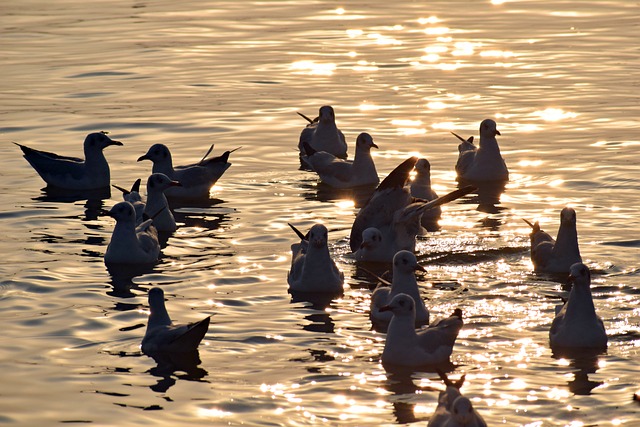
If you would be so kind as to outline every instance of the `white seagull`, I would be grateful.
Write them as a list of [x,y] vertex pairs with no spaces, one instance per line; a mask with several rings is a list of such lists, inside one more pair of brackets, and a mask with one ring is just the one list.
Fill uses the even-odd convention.
[[443,380],[446,386],[445,390],[440,392],[436,409],[427,426],[428,427],[488,427],[482,416],[474,409],[471,400],[461,394],[460,389],[464,383],[465,375],[454,383],[443,372],[438,369],[438,373]]
[[339,158],[347,159],[347,145],[344,135],[338,128],[335,122],[335,114],[334,109],[330,106],[322,106],[319,110],[319,116],[313,120],[302,114],[298,113],[309,122],[307,126],[301,132],[298,145],[301,161],[304,165],[303,157],[309,155],[304,148],[304,142],[308,143],[314,150],[327,152]]
[[392,312],[384,307],[388,307],[394,297],[401,293],[411,296],[415,302],[415,326],[421,326],[429,323],[429,312],[424,303],[419,290],[415,275],[415,270],[426,271],[418,262],[414,254],[408,251],[404,250],[396,253],[393,259],[393,273],[391,285],[390,287],[381,282],[374,291],[371,299],[370,310],[370,315],[371,319],[374,324],[385,323],[389,323],[393,316]]
[[[430,162],[425,158],[420,158],[415,165],[415,170],[416,174],[410,185],[410,192],[413,197],[427,201],[431,201],[437,199],[438,197],[437,193],[432,189],[430,173]],[[421,223],[422,227],[428,231],[434,231],[438,229],[438,221],[441,217],[442,211],[440,206],[427,210],[422,214]]]
[[576,213],[574,209],[570,207],[564,207],[560,214],[560,226],[555,240],[547,233],[541,230],[538,222],[532,224],[529,221],[525,220],[533,229],[530,235],[531,247],[531,258],[535,272],[552,273],[568,273],[572,265],[582,261],[579,248],[576,221]]
[[111,140],[104,131],[88,134],[84,141],[84,151],[85,159],[63,156],[53,153],[34,149],[16,143],[22,150],[25,158],[49,186],[69,190],[93,190],[109,187],[110,183],[110,170],[102,149],[112,145],[124,145],[119,141]]
[[116,220],[116,224],[112,233],[111,239],[104,256],[105,263],[110,264],[151,264],[157,262],[160,252],[160,246],[157,231],[152,225],[153,219],[148,219],[136,227],[136,214],[133,205],[128,202],[124,201],[116,204],[105,214],[111,216]]
[[323,224],[315,224],[305,236],[292,225],[288,224],[300,238],[301,242],[291,245],[292,256],[291,267],[286,278],[290,287],[290,291],[299,292],[330,293],[343,293],[344,274],[339,270],[330,255],[328,247],[328,230]]
[[407,294],[400,293],[395,296],[383,310],[390,310],[393,314],[387,332],[386,340],[381,359],[383,364],[412,367],[417,367],[445,363],[449,361],[457,336],[463,325],[461,309],[455,309],[453,314],[449,317],[436,322],[427,328],[416,331],[415,326],[415,300]]
[[211,158],[206,158],[213,148],[213,144],[203,158],[198,163],[182,166],[173,166],[171,153],[166,145],[157,143],[151,146],[146,154],[138,158],[138,161],[149,160],[153,162],[152,173],[163,173],[172,180],[180,182],[181,186],[172,187],[166,190],[166,195],[170,197],[189,198],[208,198],[210,189],[231,165],[228,161],[230,154],[238,149],[227,151],[220,156]]
[[321,181],[326,184],[335,188],[350,188],[360,186],[377,184],[379,180],[378,174],[371,153],[371,148],[378,148],[373,139],[368,133],[362,133],[357,137],[356,144],[356,149],[353,161],[341,159],[328,152],[322,151],[317,151],[306,142],[303,143],[307,154],[304,159],[314,172],[318,174]]
[[177,228],[174,216],[169,207],[167,199],[164,193],[167,189],[181,186],[180,182],[172,180],[163,173],[152,173],[147,180],[147,199],[144,210],[144,214],[148,217],[153,219],[153,223],[158,231],[169,232],[174,232]]
[[605,328],[602,320],[596,313],[590,288],[590,272],[587,266],[581,263],[575,263],[570,270],[570,280],[573,284],[568,299],[556,315],[552,323],[549,334],[551,347],[563,349],[578,348],[589,348],[606,349],[608,340]]
[[[458,176],[458,180],[469,181],[508,181],[509,177],[508,169],[502,156],[496,139],[496,135],[501,135],[497,129],[497,125],[495,121],[491,119],[484,119],[480,125],[480,140],[477,148],[468,140],[462,142],[459,146],[459,156],[455,168]],[[460,140],[462,138],[456,135]]]
[[147,328],[141,346],[142,352],[146,354],[153,354],[159,352],[186,352],[195,351],[207,332],[211,317],[207,317],[197,322],[186,324],[173,324],[165,306],[164,293],[162,289],[155,287],[148,292],[148,297],[150,312]]

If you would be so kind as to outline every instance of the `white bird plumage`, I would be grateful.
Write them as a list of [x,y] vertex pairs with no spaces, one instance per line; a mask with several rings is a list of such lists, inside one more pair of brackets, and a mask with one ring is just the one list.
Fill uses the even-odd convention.
[[412,367],[441,364],[449,361],[457,336],[463,325],[461,309],[456,309],[451,316],[434,323],[427,328],[416,331],[415,326],[415,300],[407,294],[400,293],[393,298],[388,306],[382,308],[382,310],[392,310],[393,316],[388,327],[384,349],[381,357],[383,364]]
[[335,122],[335,114],[334,109],[330,106],[322,106],[319,110],[319,115],[316,119],[312,120],[299,113],[303,117],[310,122],[301,132],[298,145],[301,163],[305,164],[304,157],[308,155],[304,146],[305,142],[309,144],[314,150],[327,152],[339,158],[343,159],[347,159],[347,144],[344,135],[337,126]]
[[148,219],[136,227],[136,215],[134,207],[131,203],[124,201],[116,204],[105,214],[114,218],[116,222],[112,235],[104,256],[105,263],[122,264],[149,264],[157,262],[160,252],[160,246],[157,231],[152,225],[153,219]]
[[104,132],[97,132],[87,135],[84,141],[84,159],[64,156],[49,152],[34,149],[16,143],[22,150],[25,158],[48,185],[52,187],[69,190],[91,190],[108,188],[110,184],[110,169],[103,152],[104,148],[113,145],[123,146],[122,142],[113,140]]
[[418,262],[414,254],[408,251],[404,250],[397,252],[393,258],[393,274],[390,288],[381,282],[374,291],[372,295],[370,307],[370,315],[371,319],[374,324],[389,323],[394,314],[388,310],[383,310],[383,307],[387,307],[395,296],[401,293],[408,295],[414,299],[415,303],[415,326],[427,325],[429,321],[429,312],[422,299],[415,275],[415,270],[426,271]]
[[209,316],[197,322],[186,324],[174,324],[171,319],[166,309],[164,298],[164,293],[162,289],[155,287],[149,291],[148,298],[150,313],[146,331],[141,344],[142,352],[146,354],[153,354],[159,352],[188,352],[197,350],[198,347],[208,330],[210,320]]
[[603,321],[596,313],[590,286],[590,272],[587,266],[581,263],[575,263],[570,270],[570,280],[573,284],[568,299],[556,315],[552,323],[549,334],[551,347],[560,349],[587,348],[606,349],[608,340]]
[[335,188],[350,188],[360,186],[377,184],[379,180],[378,174],[371,153],[371,148],[378,148],[373,139],[368,133],[360,133],[356,140],[356,148],[353,161],[342,159],[328,152],[315,150],[311,145],[306,142],[303,143],[307,155],[303,158],[313,171],[317,173],[321,181],[326,184]]
[[314,224],[305,236],[293,226],[289,224],[301,239],[300,243],[291,245],[292,258],[290,271],[288,272],[287,279],[291,291],[295,292],[334,293],[343,293],[344,274],[337,267],[329,252],[328,243],[328,230],[323,224]]
[[570,207],[564,207],[560,214],[560,226],[555,240],[547,233],[541,230],[538,222],[533,224],[525,220],[533,229],[530,235],[531,249],[531,258],[535,272],[550,273],[568,273],[572,265],[582,261],[580,253],[578,241],[576,211]]
[[169,197],[184,198],[208,198],[210,189],[231,165],[228,161],[230,154],[240,148],[224,152],[221,156],[210,158],[206,158],[214,146],[212,146],[202,159],[197,163],[181,166],[173,166],[172,157],[171,153],[166,145],[157,143],[150,147],[146,154],[139,157],[137,161],[150,160],[153,162],[152,173],[162,173],[172,180],[180,182],[181,186],[172,187],[166,190],[165,194]]
[[[491,119],[486,119],[481,122],[479,131],[480,135],[478,147],[475,146],[470,140],[464,141],[458,146],[459,154],[455,169],[459,180],[468,181],[508,181],[509,175],[506,164],[502,156],[496,139],[496,135],[501,135],[497,129],[497,125],[495,121]],[[462,138],[456,135],[460,140]]]

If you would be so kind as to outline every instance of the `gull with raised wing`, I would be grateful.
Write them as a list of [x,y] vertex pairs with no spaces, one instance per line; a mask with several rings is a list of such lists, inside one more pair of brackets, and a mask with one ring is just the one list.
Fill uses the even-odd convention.
[[199,321],[187,324],[174,324],[171,319],[165,306],[164,293],[162,289],[155,287],[149,291],[148,298],[150,313],[147,328],[141,346],[142,352],[146,354],[152,354],[160,352],[189,352],[197,350],[198,347],[208,330],[210,320],[210,316]]
[[459,332],[463,326],[462,313],[461,309],[455,309],[453,314],[449,317],[436,322],[427,328],[418,330],[415,329],[415,302],[412,297],[403,293],[395,295],[388,305],[382,308],[383,311],[390,310],[393,314],[387,330],[386,340],[381,359],[383,364],[411,367],[417,367],[447,363],[450,357]]
[[330,106],[322,106],[319,110],[319,116],[313,120],[302,114],[298,113],[309,122],[305,128],[301,132],[298,146],[300,154],[301,164],[305,164],[303,158],[309,155],[304,146],[304,142],[308,144],[316,151],[323,151],[331,154],[338,158],[347,159],[347,144],[344,135],[338,128],[335,122],[335,114],[334,109]]
[[[474,182],[491,181],[508,181],[509,175],[506,164],[502,156],[496,139],[496,135],[501,135],[497,129],[497,125],[495,121],[491,119],[484,119],[480,125],[480,138],[478,147],[468,140],[462,142],[459,146],[459,156],[455,168],[457,175],[458,181],[470,181]],[[460,140],[462,138],[456,135]]]
[[16,143],[22,150],[25,158],[49,186],[69,190],[91,190],[108,188],[110,184],[110,170],[102,149],[112,145],[123,146],[120,141],[113,140],[107,136],[106,132],[97,132],[87,135],[84,141],[84,159],[64,156],[49,152],[34,149]]
[[328,243],[328,230],[323,224],[314,224],[306,235],[297,230],[293,225],[289,224],[302,241],[291,246],[292,256],[291,268],[287,276],[290,292],[339,293],[343,292],[344,275],[337,267],[329,252]]
[[153,220],[148,219],[136,227],[136,214],[133,205],[128,202],[124,201],[116,204],[108,211],[104,213],[117,221],[104,257],[105,263],[110,264],[151,264],[157,262],[160,252],[160,246],[157,231],[152,224]]
[[462,395],[460,391],[465,379],[465,374],[454,383],[447,377],[445,373],[438,369],[438,373],[446,385],[446,389],[440,392],[436,409],[427,426],[428,427],[487,427],[486,423],[480,414],[474,409],[470,399]]
[[576,213],[574,209],[570,207],[564,207],[560,214],[560,226],[555,240],[547,233],[542,231],[538,222],[533,224],[525,219],[532,229],[530,236],[531,246],[531,258],[535,272],[552,273],[568,273],[572,265],[582,261],[579,248],[578,239]]
[[[431,201],[437,199],[438,197],[437,193],[432,189],[430,173],[430,162],[425,158],[421,158],[416,163],[414,168],[416,173],[414,178],[410,184],[410,192],[413,197],[416,198],[427,201]],[[437,206],[424,212],[421,218],[421,226],[427,231],[435,231],[439,229],[438,222],[442,213],[441,207]]]
[[549,334],[551,347],[559,349],[592,348],[606,350],[608,339],[603,322],[596,312],[590,288],[591,281],[589,268],[581,263],[576,263],[571,266],[569,280],[573,283],[568,299],[557,313],[552,323]]
[[328,152],[315,150],[311,145],[306,142],[303,143],[307,154],[305,160],[312,170],[318,174],[321,181],[330,186],[336,188],[349,188],[367,185],[374,185],[378,183],[379,179],[375,164],[371,155],[371,148],[378,148],[373,139],[368,133],[362,133],[357,137],[356,144],[356,149],[353,161],[341,159]]
[[167,189],[181,186],[180,182],[172,180],[163,173],[152,173],[147,180],[147,199],[144,210],[146,217],[153,219],[153,223],[158,231],[167,232],[174,232],[177,228],[176,221],[170,209],[165,193]]
[[415,302],[415,326],[421,326],[429,323],[429,312],[424,303],[419,290],[415,275],[415,270],[426,271],[418,262],[414,254],[405,250],[397,252],[393,259],[393,274],[390,286],[383,282],[378,285],[374,291],[371,299],[370,310],[370,316],[373,324],[388,324],[393,316],[392,312],[384,307],[388,307],[394,297],[401,293],[411,296]]
[[136,212],[136,224],[142,223],[145,206],[145,202],[144,202],[140,193],[140,189],[141,179],[137,179],[132,186],[130,190],[128,190],[113,183],[112,186],[122,192],[123,196],[123,200],[128,202],[132,204]]
[[153,162],[152,173],[164,173],[171,180],[180,182],[182,186],[177,186],[167,189],[165,193],[168,197],[185,198],[208,198],[210,189],[231,165],[228,160],[231,153],[241,147],[228,151],[217,157],[206,158],[213,148],[213,144],[208,152],[198,163],[182,166],[176,166],[174,169],[171,153],[166,145],[158,143],[150,147],[147,153],[139,157],[137,161],[150,160]]

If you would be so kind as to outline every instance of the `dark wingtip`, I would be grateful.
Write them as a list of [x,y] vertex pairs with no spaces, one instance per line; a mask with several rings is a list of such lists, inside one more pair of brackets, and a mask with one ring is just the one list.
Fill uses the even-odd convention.
[[129,192],[140,192],[141,179],[139,177],[134,183],[131,188],[131,191]]
[[290,227],[296,234],[301,240],[308,240],[306,235],[304,234],[293,225],[291,223],[287,223]]
[[115,184],[112,184],[112,186],[123,193],[123,195],[126,195],[130,193],[130,191],[126,189]]
[[307,120],[311,125],[314,121],[307,116],[299,112],[296,112],[297,114],[306,120]]
[[378,185],[377,190],[380,190],[390,188],[399,188],[404,186],[409,177],[410,173],[413,169],[415,165],[418,160],[418,158],[414,156],[404,161],[395,168],[392,172],[387,175],[382,182]]

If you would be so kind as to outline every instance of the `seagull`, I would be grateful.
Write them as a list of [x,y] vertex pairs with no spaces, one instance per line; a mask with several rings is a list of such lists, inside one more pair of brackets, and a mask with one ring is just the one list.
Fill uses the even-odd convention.
[[34,149],[16,143],[22,150],[25,158],[48,185],[52,187],[70,190],[91,190],[109,187],[110,183],[110,171],[108,163],[104,156],[103,149],[112,145],[123,146],[120,141],[113,140],[107,136],[105,131],[88,134],[84,141],[84,151],[85,159],[63,156],[49,152]]
[[[437,193],[431,188],[430,163],[426,158],[421,158],[416,162],[415,167],[416,174],[410,185],[410,193],[412,197],[428,201],[436,200],[438,197]],[[438,220],[440,219],[442,211],[440,206],[427,210],[422,214],[421,223],[422,227],[428,231],[436,231],[438,228]]]
[[[495,135],[501,135],[497,129],[497,125],[495,121],[491,119],[484,119],[480,125],[480,140],[477,148],[468,140],[462,142],[459,146],[459,156],[455,168],[458,176],[458,180],[471,181],[508,181],[509,177],[508,169],[501,155],[499,147]],[[456,135],[460,140],[462,138]]]
[[347,159],[347,145],[344,135],[338,128],[335,122],[335,114],[334,109],[330,106],[322,106],[319,110],[319,115],[316,119],[312,120],[300,113],[299,114],[309,122],[307,126],[301,132],[298,145],[301,161],[304,165],[304,157],[309,155],[304,146],[305,142],[311,146],[315,151],[323,151],[332,154],[337,157],[343,159]]
[[140,189],[141,179],[137,179],[132,186],[130,190],[124,188],[114,184],[112,184],[113,187],[121,191],[123,195],[123,200],[128,202],[132,204],[136,212],[136,224],[139,224],[143,222],[143,217],[145,206],[145,202],[143,202],[142,197],[140,193]]
[[124,264],[149,264],[157,262],[160,252],[160,248],[157,231],[152,225],[153,219],[148,219],[136,227],[136,215],[134,207],[131,203],[124,201],[116,204],[105,214],[112,217],[116,220],[116,225],[113,231],[112,236],[104,257],[105,263]]
[[394,297],[400,293],[408,295],[414,299],[415,303],[415,326],[421,326],[429,323],[429,312],[422,299],[415,276],[415,270],[426,271],[417,261],[415,255],[411,252],[405,250],[397,252],[393,259],[393,274],[391,286],[387,286],[382,282],[374,291],[371,299],[370,312],[370,316],[373,323],[388,323],[393,316],[392,312],[383,308],[388,306]]
[[175,219],[169,207],[167,199],[164,193],[167,189],[181,186],[180,182],[172,180],[163,173],[152,173],[147,180],[147,201],[144,210],[144,214],[148,217],[153,219],[153,223],[158,231],[167,232],[174,232],[177,228]]
[[314,224],[306,235],[302,234],[297,228],[290,224],[289,225],[300,238],[301,242],[291,245],[292,257],[291,268],[287,276],[287,280],[290,286],[290,291],[324,293],[343,293],[344,275],[338,269],[329,252],[328,245],[328,230],[323,224]]
[[386,340],[381,359],[383,364],[412,367],[416,367],[439,364],[448,362],[457,336],[463,325],[462,309],[455,309],[453,314],[449,317],[436,322],[427,328],[416,331],[415,326],[415,302],[412,297],[403,293],[395,295],[388,305],[382,308],[383,311],[390,310],[393,314],[387,332]]
[[150,313],[147,328],[141,346],[142,352],[146,354],[151,354],[159,352],[188,352],[196,350],[208,330],[210,320],[210,316],[203,319],[197,322],[186,324],[173,324],[165,306],[164,293],[162,289],[155,287],[148,292],[148,298]]
[[582,261],[579,248],[576,224],[576,213],[574,209],[570,207],[566,207],[562,209],[560,216],[560,226],[555,240],[547,233],[542,231],[538,222],[533,224],[525,219],[525,222],[533,229],[530,235],[531,245],[531,258],[535,272],[552,273],[568,273],[572,265]]
[[173,167],[171,154],[167,146],[163,144],[155,144],[151,146],[146,154],[138,158],[138,161],[147,160],[151,160],[153,163],[152,173],[163,173],[172,180],[180,182],[181,186],[172,187],[168,189],[165,194],[169,197],[194,198],[208,198],[210,189],[231,165],[228,161],[230,154],[241,147],[227,151],[220,156],[212,158],[206,158],[213,148],[213,144],[199,163],[182,166]]
[[487,427],[486,423],[480,414],[474,409],[470,399],[462,395],[460,391],[465,379],[465,374],[454,383],[440,370],[436,370],[446,385],[446,389],[440,392],[436,409],[427,426],[428,427]]
[[549,334],[551,347],[566,349],[571,348],[591,348],[606,349],[608,340],[603,321],[596,313],[590,288],[590,272],[587,266],[581,263],[576,263],[571,266],[569,280],[573,285],[567,300],[556,315],[552,323]]
[[307,154],[305,160],[312,170],[318,174],[322,182],[334,188],[348,188],[360,186],[377,184],[379,180],[375,165],[370,153],[371,148],[378,148],[373,139],[368,133],[362,133],[357,137],[356,144],[356,149],[353,161],[341,159],[328,152],[315,150],[305,141],[303,144]]

